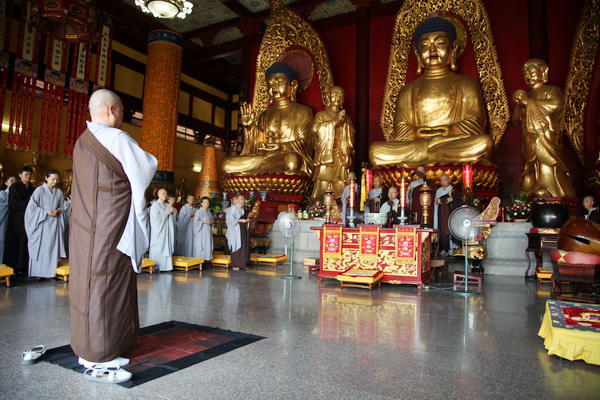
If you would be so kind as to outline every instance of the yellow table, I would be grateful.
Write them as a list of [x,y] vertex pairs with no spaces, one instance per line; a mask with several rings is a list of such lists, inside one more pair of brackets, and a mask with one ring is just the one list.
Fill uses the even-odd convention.
[[172,262],[175,270],[185,270],[186,272],[197,268],[202,270],[202,264],[204,263],[204,259],[200,258],[174,256],[173,255]]
[[213,259],[210,261],[213,267],[222,267],[227,268],[230,266],[231,262],[231,257],[227,255],[214,255],[213,253]]
[[555,300],[548,300],[546,304],[546,311],[538,335],[545,339],[543,344],[547,350],[549,355],[555,355],[572,361],[577,360],[583,360],[587,363],[591,364],[600,365],[600,328],[588,327],[580,327],[568,324],[562,311],[563,307],[593,310],[596,315],[600,315],[600,305],[596,305],[572,302],[559,301]]
[[153,270],[156,262],[148,258],[143,258],[140,272],[148,272],[151,274],[153,274]]
[[13,268],[9,267],[4,264],[0,265],[0,283],[5,283],[8,288],[10,285],[10,279],[14,272]]
[[69,279],[70,269],[69,259],[62,259],[58,261],[58,264],[56,272],[56,277],[57,279],[61,279],[66,282]]
[[336,279],[340,281],[341,287],[354,287],[367,288],[371,290],[374,285],[381,285],[381,279],[383,276],[383,271],[375,270],[364,270],[352,269],[342,274],[337,275]]

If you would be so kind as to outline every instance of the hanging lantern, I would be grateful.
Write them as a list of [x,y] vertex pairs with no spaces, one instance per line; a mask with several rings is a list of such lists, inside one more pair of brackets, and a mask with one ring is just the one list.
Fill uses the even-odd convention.
[[463,168],[463,184],[465,189],[472,189],[473,179],[473,172],[472,168],[470,164],[465,164]]
[[36,26],[44,35],[48,35],[54,39],[74,42],[95,41],[98,37],[96,15],[92,6],[92,0],[34,0],[32,10],[32,24]]

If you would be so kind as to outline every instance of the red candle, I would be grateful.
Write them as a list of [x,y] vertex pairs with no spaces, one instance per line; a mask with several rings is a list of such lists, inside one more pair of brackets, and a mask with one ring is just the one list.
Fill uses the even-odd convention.
[[354,180],[352,180],[350,184],[350,188],[349,205],[350,207],[354,207],[355,206],[356,194],[356,184]]
[[473,178],[473,173],[472,168],[470,164],[466,164],[463,169],[463,182],[465,189],[468,188],[472,188]]
[[402,177],[401,180],[400,202],[400,206],[403,207],[407,206],[406,205],[406,188],[405,177]]

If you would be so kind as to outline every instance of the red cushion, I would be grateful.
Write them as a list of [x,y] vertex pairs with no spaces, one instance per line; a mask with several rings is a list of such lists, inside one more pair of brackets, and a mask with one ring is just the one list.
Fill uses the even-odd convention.
[[550,254],[552,261],[559,263],[576,264],[595,265],[600,264],[600,255],[594,255],[580,252],[555,249]]

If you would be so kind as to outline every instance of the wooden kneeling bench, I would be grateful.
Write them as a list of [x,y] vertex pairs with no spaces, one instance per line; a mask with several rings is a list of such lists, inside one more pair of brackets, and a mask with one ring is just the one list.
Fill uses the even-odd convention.
[[172,256],[172,262],[175,270],[184,270],[187,272],[194,269],[198,269],[202,270],[202,264],[204,263],[204,259],[200,258],[188,257]]
[[14,272],[13,268],[9,267],[4,264],[3,264],[1,265],[0,266],[0,283],[5,283],[7,287],[10,287],[10,279]]

